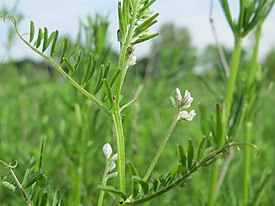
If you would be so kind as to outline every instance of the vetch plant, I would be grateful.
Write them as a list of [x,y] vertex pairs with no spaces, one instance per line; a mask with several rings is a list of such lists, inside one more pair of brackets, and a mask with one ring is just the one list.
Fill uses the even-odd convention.
[[[101,182],[99,186],[100,192],[98,200],[98,206],[104,205],[105,192],[111,193],[115,198],[115,205],[138,205],[160,196],[174,188],[184,186],[192,180],[192,175],[200,169],[213,163],[230,148],[240,146],[229,138],[225,142],[232,101],[240,51],[240,43],[242,39],[251,29],[251,24],[246,28],[239,28],[245,20],[250,20],[253,16],[252,7],[249,7],[250,16],[242,17],[241,25],[235,25],[231,22],[233,28],[241,32],[236,32],[237,41],[233,56],[232,69],[228,85],[228,89],[225,100],[225,109],[222,109],[222,104],[217,104],[215,127],[209,128],[206,118],[206,109],[201,105],[201,128],[203,136],[197,147],[190,138],[186,150],[181,144],[177,145],[178,157],[178,163],[166,173],[156,177],[153,172],[167,142],[172,135],[174,129],[179,121],[186,120],[186,124],[190,123],[196,115],[195,110],[187,111],[194,99],[189,91],[185,91],[184,97],[182,97],[180,89],[176,88],[174,92],[176,96],[170,98],[173,105],[176,109],[174,117],[156,153],[144,175],[139,174],[133,163],[129,162],[128,167],[131,174],[130,181],[126,177],[126,152],[123,116],[125,109],[133,104],[136,99],[125,100],[122,90],[127,73],[129,68],[137,64],[137,58],[134,52],[136,46],[140,43],[156,37],[159,33],[150,33],[150,29],[156,22],[159,14],[149,9],[157,0],[124,0],[118,2],[118,8],[119,28],[117,32],[117,36],[120,46],[119,59],[115,70],[108,62],[98,65],[98,61],[94,54],[79,47],[78,43],[70,45],[68,38],[60,38],[58,31],[49,32],[47,28],[36,29],[33,21],[30,22],[30,28],[28,38],[20,33],[17,27],[16,21],[12,16],[5,17],[13,23],[15,31],[24,44],[51,64],[71,84],[90,101],[100,109],[112,120],[116,142],[117,154],[113,154],[113,150],[110,144],[105,144],[102,149],[106,162]],[[113,177],[117,177],[118,185],[108,184],[108,180]],[[227,1],[221,1],[227,13]],[[126,190],[126,185],[131,182],[131,190]],[[215,174],[212,182],[215,182]],[[214,203],[211,199],[210,205]],[[85,166],[83,163],[81,168]]]
[[0,165],[4,166],[9,172],[2,177],[1,178],[1,184],[5,187],[14,192],[18,190],[22,197],[25,205],[30,206],[43,205],[60,206],[62,202],[60,196],[60,192],[57,190],[53,190],[52,186],[44,172],[42,168],[42,164],[43,154],[45,144],[45,140],[43,137],[41,146],[40,153],[39,161],[37,161],[35,157],[31,157],[27,165],[26,164],[26,169],[22,181],[20,180],[15,171],[18,166],[18,162],[16,161],[10,164],[0,159]]
[[[257,72],[260,72],[258,61],[258,52],[262,25],[274,5],[274,0],[261,1],[251,0],[239,0],[239,13],[236,19],[234,19],[231,10],[229,0],[220,0],[220,3],[227,21],[234,35],[234,48],[231,61],[229,74],[224,75],[228,77],[225,82],[226,90],[222,102],[218,104],[217,111],[217,128],[219,128],[217,132],[217,147],[223,147],[226,141],[231,141],[236,138],[237,130],[242,127],[245,129],[246,144],[250,144],[251,122],[252,115],[255,111],[255,102],[260,91],[255,88],[259,88],[257,84],[253,85],[256,80]],[[248,34],[253,31],[255,31],[255,43],[251,60],[251,64],[247,72],[243,77],[245,81],[241,82],[242,88],[237,88],[237,82],[241,81],[240,60],[241,59],[242,43]],[[218,182],[218,178],[220,171],[220,166],[215,163],[212,173],[208,205],[210,206],[214,205],[219,193]],[[245,148],[244,181],[243,201],[243,205],[249,205],[248,196],[249,157],[249,148]]]

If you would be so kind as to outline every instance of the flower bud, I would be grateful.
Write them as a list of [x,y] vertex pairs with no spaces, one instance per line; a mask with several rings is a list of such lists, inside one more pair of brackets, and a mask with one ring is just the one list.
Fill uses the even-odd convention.
[[113,178],[118,176],[118,172],[115,172],[107,175],[107,179]]
[[111,157],[111,161],[117,161],[118,159],[118,153],[116,153]]
[[175,93],[176,91],[176,98],[179,104],[181,104],[182,98],[180,89],[176,88]]
[[112,172],[115,168],[116,167],[116,163],[114,161],[110,161],[112,162],[108,165],[108,172]]
[[109,143],[105,143],[107,144],[104,144],[103,148],[102,148],[104,155],[106,158],[107,159],[109,159],[111,156],[112,152],[112,148],[110,144]]
[[137,58],[135,54],[131,54],[127,62],[127,66],[130,67],[130,66],[134,66],[136,63]]

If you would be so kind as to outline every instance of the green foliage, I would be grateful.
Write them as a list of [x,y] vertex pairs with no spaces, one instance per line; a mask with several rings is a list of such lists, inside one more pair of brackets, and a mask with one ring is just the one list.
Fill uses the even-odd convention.
[[251,1],[244,0],[240,0],[240,10],[239,15],[237,20],[233,20],[229,5],[228,0],[220,0],[221,5],[224,13],[229,24],[232,30],[235,37],[236,38],[240,38],[244,37],[255,28],[258,24],[263,22],[271,10],[273,6],[274,2],[274,0],[261,1],[255,0],[249,0]]
[[[1,89],[0,96],[1,116],[0,120],[1,142],[0,157],[10,157],[9,161],[15,158],[20,162],[20,166],[15,169],[22,181],[28,159],[28,154],[39,154],[40,146],[40,137],[44,132],[47,136],[42,168],[46,169],[45,173],[56,189],[60,190],[59,194],[65,205],[70,205],[69,201],[73,201],[74,186],[77,179],[74,173],[78,169],[77,164],[79,160],[79,151],[86,151],[86,158],[83,177],[82,190],[88,191],[81,193],[83,204],[88,205],[96,202],[96,197],[99,191],[98,186],[102,169],[104,165],[103,155],[99,153],[99,148],[107,141],[112,142],[111,133],[111,125],[105,124],[108,120],[103,113],[94,111],[80,95],[76,95],[73,89],[55,76],[51,76],[43,69],[39,70],[29,64],[21,64],[19,71],[11,68],[2,70],[0,85]],[[129,154],[128,159],[132,161],[137,171],[135,175],[142,175],[151,158],[154,154],[153,145],[159,144],[159,138],[166,128],[161,129],[155,125],[163,124],[167,125],[171,122],[167,117],[173,115],[168,108],[169,102],[168,96],[173,88],[164,81],[150,79],[138,101],[142,112],[138,112],[134,118],[129,118],[135,109],[130,107],[125,113],[124,122],[128,125],[124,132],[129,138],[127,144]],[[252,139],[253,143],[257,144],[261,151],[260,156],[252,156],[252,165],[255,165],[251,174],[253,191],[260,189],[262,184],[261,180],[262,168],[274,169],[272,163],[274,139],[270,138],[274,135],[273,124],[273,113],[272,106],[274,98],[263,91],[260,97],[262,112],[256,116],[255,121],[261,121],[261,124],[257,124],[252,128],[255,134]],[[184,149],[185,156],[188,146],[187,137],[194,137],[194,145],[197,150],[202,139],[199,117],[188,128],[177,127],[161,158],[161,166],[157,166],[157,171],[150,180],[149,186],[155,191],[163,187],[158,180],[160,177],[162,182],[166,175],[178,165],[175,144],[180,143]],[[210,167],[204,167],[200,171],[192,175],[192,183],[190,178],[178,186],[173,191],[155,199],[144,205],[166,205],[170,203],[174,205],[189,203],[195,205],[200,204],[200,198],[207,202],[207,197],[200,194],[205,194],[208,190],[205,180],[209,178]],[[240,183],[242,179],[240,173],[242,155],[237,151],[236,153],[224,185],[216,204],[231,204],[233,198],[237,198],[241,191]],[[209,97],[208,91],[202,84],[198,84],[198,78],[190,74],[181,80],[193,89],[198,101],[204,101],[208,119],[215,100]],[[86,124],[85,113],[91,113],[88,126],[90,130],[86,141],[82,144],[79,128],[72,125],[77,125],[75,107],[70,102],[81,102],[84,118],[82,123]],[[22,205],[23,203],[16,198],[15,194],[1,186],[0,199],[2,205]],[[260,204],[270,205],[273,199],[272,187],[273,181],[269,178],[265,184],[262,194],[259,198]],[[144,125],[135,125],[135,118],[147,125],[151,125],[150,131]],[[114,204],[113,200],[108,201],[107,194],[105,204]],[[157,108],[152,117],[148,118],[153,108]],[[129,81],[127,89],[131,90],[133,84]],[[6,173],[4,169],[0,167],[1,176]],[[129,176],[129,187],[127,191],[131,193],[131,185]],[[215,77],[210,80],[215,87]],[[196,162],[198,150],[195,151],[194,156]],[[151,93],[152,89],[156,89],[156,94]],[[204,156],[208,153],[209,149],[205,149]],[[96,157],[97,161],[89,161]],[[162,99],[167,95],[166,102]],[[154,103],[148,100],[154,98]],[[101,138],[95,138],[97,133]],[[60,172],[55,172],[58,167]],[[10,98],[15,95],[18,98]],[[202,112],[198,112],[201,118]],[[115,178],[111,183],[116,182]],[[227,196],[230,191],[230,198]],[[13,142],[14,147],[10,147]],[[220,161],[218,156],[216,160]]]
[[196,51],[195,47],[192,43],[192,40],[188,30],[185,28],[181,28],[177,27],[172,23],[166,23],[161,27],[160,32],[161,36],[156,40],[153,43],[152,53],[149,58],[153,63],[154,67],[151,70],[152,75],[158,78],[166,78],[171,79],[172,82],[179,79],[188,72],[193,70],[197,62]]
[[263,61],[263,67],[262,65],[264,72],[265,72],[267,77],[271,80],[274,80],[275,78],[275,69],[274,71],[275,63],[275,49],[271,49],[267,54]]
[[61,200],[58,194],[58,191],[54,191],[50,183],[42,170],[36,171],[35,167],[37,167],[36,158],[32,157],[27,165],[22,183],[18,179],[15,170],[17,166],[17,162],[12,164],[8,164],[1,160],[0,161],[1,164],[6,167],[7,170],[9,170],[9,173],[2,177],[1,184],[5,187],[13,191],[13,192],[17,190],[21,193],[26,205],[29,206],[35,205],[42,206],[46,205],[57,206],[61,205]]
[[[28,205],[61,205],[61,198],[64,205],[105,205],[140,205],[150,201],[150,205],[204,204],[209,201],[209,205],[218,204],[232,204],[232,199],[240,199],[244,206],[249,202],[257,204],[268,202],[273,196],[269,194],[261,195],[264,191],[272,191],[272,187],[268,186],[270,179],[270,172],[261,177],[261,171],[255,176],[262,181],[256,187],[251,189],[253,199],[248,199],[248,182],[250,155],[250,149],[245,147],[244,166],[240,160],[230,168],[230,177],[222,184],[229,192],[221,190],[220,195],[215,194],[220,170],[217,163],[212,169],[212,183],[208,185],[205,181],[209,176],[208,166],[223,158],[227,152],[242,146],[257,148],[251,143],[252,135],[252,124],[263,83],[263,76],[257,61],[258,47],[262,22],[270,10],[273,3],[241,1],[240,16],[238,21],[232,21],[228,1],[221,1],[226,16],[236,38],[236,42],[232,55],[231,72],[228,79],[220,73],[219,85],[215,83],[216,74],[203,83],[207,88],[197,84],[198,79],[189,73],[178,71],[178,67],[192,68],[196,63],[194,48],[190,43],[190,37],[186,29],[179,30],[169,23],[163,31],[163,37],[160,41],[167,51],[155,45],[152,59],[158,59],[156,68],[169,67],[169,71],[160,72],[156,75],[163,78],[156,79],[148,77],[146,83],[147,89],[138,100],[142,86],[138,87],[132,99],[127,100],[134,87],[132,78],[125,81],[128,68],[135,64],[134,46],[157,35],[148,33],[149,29],[157,22],[158,13],[152,12],[149,8],[156,0],[118,1],[119,32],[120,51],[117,69],[113,70],[112,64],[106,63],[110,49],[107,39],[108,21],[98,15],[94,19],[89,16],[87,24],[81,22],[77,43],[73,43],[68,37],[60,38],[58,31],[49,32],[47,28],[35,28],[34,22],[30,22],[29,38],[25,38],[17,29],[16,20],[12,17],[6,17],[13,23],[16,33],[23,42],[52,65],[76,88],[79,93],[66,86],[53,75],[49,78],[45,78],[45,74],[13,70],[3,73],[3,80],[9,86],[3,90],[0,83],[0,98],[5,99],[5,103],[0,102],[1,121],[0,130],[4,137],[0,147],[0,156],[18,156],[19,161],[27,165],[26,169],[16,168],[17,164],[10,164],[0,161],[4,165],[1,186],[9,191],[0,197],[7,204],[21,204],[23,200]],[[181,113],[187,106],[181,103],[190,100],[192,96],[179,100],[178,90],[176,98],[170,97],[176,112],[164,109],[169,103],[164,100],[175,89],[173,84],[166,84],[171,80],[175,83],[179,80],[191,86],[199,99],[205,103],[200,105],[200,121],[194,120],[194,124],[183,128],[175,126],[182,123]],[[113,157],[107,158],[102,181],[100,181],[104,161],[98,150],[106,141],[115,143],[118,155],[118,178],[107,182],[109,178],[117,175],[109,167]],[[256,27],[256,38],[254,51],[251,58],[242,71],[238,71],[242,50],[242,38]],[[182,187],[196,195],[184,195],[176,193],[161,197],[163,202],[159,202],[159,197],[173,189]],[[44,137],[39,151],[33,146],[37,140],[37,136],[47,137],[48,152]],[[212,89],[215,99],[211,99],[205,90],[223,86],[219,92]],[[246,143],[239,144],[232,141],[240,137],[244,134]],[[39,92],[32,92],[33,82],[35,78],[38,83]],[[129,175],[125,167],[126,153],[128,158],[136,164],[128,163]],[[152,161],[149,161],[155,152],[155,145],[160,145]],[[170,126],[161,141],[160,138],[169,123]],[[113,199],[105,198],[104,192],[110,193]],[[265,125],[257,125],[261,129],[255,131],[260,134]],[[14,198],[19,190],[22,200]],[[179,143],[177,149],[172,149],[171,144]],[[54,187],[49,183],[48,174],[54,182]],[[203,193],[208,191],[210,186],[209,200]],[[32,157],[31,153],[40,158],[38,162]],[[238,187],[230,185],[227,181],[237,183]],[[188,184],[195,177],[196,184]],[[30,87],[30,93],[21,92]],[[36,103],[38,109],[34,111],[35,107],[30,102]],[[170,116],[175,112],[172,124]],[[23,144],[25,149],[17,150]],[[15,100],[14,95],[23,101]],[[238,174],[243,170],[244,177]],[[60,192],[52,188],[61,188]],[[199,169],[207,172],[198,173]],[[11,142],[16,148],[10,147]],[[161,165],[156,164],[162,159]],[[187,48],[181,48],[180,43]],[[183,54],[182,50],[190,52]],[[216,110],[211,106],[216,104]],[[144,167],[150,163],[149,168]]]

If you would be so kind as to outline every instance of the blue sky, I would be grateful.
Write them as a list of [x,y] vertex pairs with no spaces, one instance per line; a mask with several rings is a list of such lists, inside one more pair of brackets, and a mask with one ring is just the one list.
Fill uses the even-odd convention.
[[[28,31],[29,21],[34,20],[36,27],[42,27],[46,26],[50,30],[58,29],[63,34],[68,34],[73,37],[76,37],[79,19],[85,19],[87,14],[92,15],[98,13],[109,16],[111,22],[110,31],[111,43],[114,48],[118,48],[118,44],[116,41],[117,19],[117,0],[30,0],[19,0],[18,11],[24,15],[24,19],[20,25],[20,31],[23,33]],[[177,25],[187,27],[191,32],[193,43],[200,52],[207,44],[215,42],[214,41],[209,22],[209,10],[210,0],[162,0],[158,0],[152,8],[161,14],[158,18],[159,23],[152,30],[157,31],[161,25],[167,22],[173,22]],[[214,0],[214,11],[213,16],[220,41],[228,46],[232,46],[233,42],[233,37],[222,13],[218,0]],[[271,14],[265,23],[263,29],[263,37],[260,49],[262,55],[271,48],[275,46],[275,12],[274,8]],[[17,40],[11,52],[12,57],[18,58],[33,57],[33,53]],[[0,21],[0,47],[2,49],[8,25]],[[150,47],[149,43],[141,46],[137,46],[136,51],[137,55],[142,55],[147,53]],[[4,6],[11,8],[16,0],[0,0],[0,10]],[[229,0],[233,5],[234,10],[236,11],[238,0]],[[0,58],[5,57],[5,53],[3,49],[0,50]],[[245,44],[249,47],[249,37]]]

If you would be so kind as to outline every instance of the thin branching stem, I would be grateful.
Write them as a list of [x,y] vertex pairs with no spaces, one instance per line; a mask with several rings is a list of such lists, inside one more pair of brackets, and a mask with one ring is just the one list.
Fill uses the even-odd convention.
[[15,19],[14,18],[9,16],[10,17],[5,17],[9,19],[10,19],[14,26],[15,31],[21,40],[31,49],[36,53],[45,59],[56,68],[61,75],[66,79],[79,91],[90,100],[92,101],[106,113],[110,116],[110,112],[108,108],[99,100],[93,95],[80,85],[69,75],[62,69],[62,67],[46,55],[35,48],[29,43],[25,40],[19,32],[17,28]]
[[157,152],[152,161],[143,179],[143,180],[147,181],[150,176],[157,163],[162,152],[166,144],[174,129],[176,125],[179,120],[178,118],[180,111],[179,109],[175,116],[167,132],[158,149]]
[[127,49],[130,45],[136,21],[136,17],[138,13],[139,4],[139,0],[135,0],[134,2],[133,0],[133,13],[131,18],[131,22],[126,34],[125,38],[121,43],[121,47],[118,65],[118,70],[120,71],[120,75],[117,82],[115,90],[115,103],[114,108],[112,111],[112,116],[116,132],[117,143],[118,155],[118,168],[119,186],[121,191],[125,193],[125,144],[123,128],[121,113],[120,104],[120,99],[122,87],[126,74],[128,66],[127,65]]
[[12,165],[11,165],[1,160],[0,159],[0,163],[4,165],[7,169],[8,168],[18,188],[23,198],[26,205],[29,206],[33,206],[32,202],[31,201],[28,197],[28,196],[20,182],[17,177],[14,171],[13,170],[16,166],[18,164]]
[[125,192],[125,142],[124,137],[123,126],[121,116],[119,109],[116,109],[112,115],[113,120],[114,124],[117,141],[118,157],[118,174],[120,190],[123,192]]
[[252,144],[240,144],[232,142],[225,145],[221,148],[213,151],[209,154],[207,155],[197,163],[193,166],[184,174],[177,180],[168,185],[162,189],[152,194],[140,199],[129,202],[125,201],[122,205],[133,205],[131,206],[142,204],[163,194],[176,187],[186,180],[189,177],[200,168],[206,165],[207,165],[208,162],[211,161],[221,154],[225,152],[232,147],[246,146],[248,147],[249,146],[257,150],[257,154],[258,152],[258,150],[256,146]]
[[[223,113],[223,122],[222,129],[223,133],[218,137],[219,139],[219,145],[216,145],[219,147],[223,145],[225,141],[225,135],[227,134],[228,130],[228,125],[233,99],[233,97],[236,85],[236,81],[238,74],[240,58],[241,58],[242,40],[244,40],[240,37],[235,40],[235,44],[230,68],[230,75],[227,84],[227,89],[225,97]],[[208,204],[210,206],[216,205],[215,204],[215,200],[217,196],[218,192],[216,188],[217,188],[217,183],[220,170],[219,164],[215,163],[212,170],[209,199]]]
[[[101,184],[102,186],[106,186],[108,178],[107,179],[108,174],[108,170],[110,162],[110,159],[108,159],[107,158],[106,163],[103,176],[102,178],[102,182]],[[102,206],[103,204],[103,203],[105,192],[104,190],[101,190],[100,193],[97,206]]]
[[[229,118],[233,100],[234,90],[235,92],[236,81],[238,73],[240,60],[242,47],[242,43],[243,39],[241,38],[239,38],[235,40],[235,44],[233,53],[232,58],[230,74],[228,81],[226,94],[225,99],[225,115],[224,124],[227,125],[228,123]],[[225,132],[227,132],[226,129]]]

